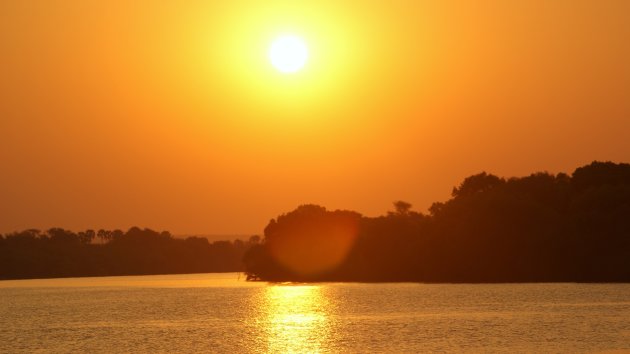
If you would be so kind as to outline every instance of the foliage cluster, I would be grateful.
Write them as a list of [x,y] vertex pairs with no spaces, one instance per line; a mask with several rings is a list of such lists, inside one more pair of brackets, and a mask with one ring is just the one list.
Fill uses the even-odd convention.
[[[256,280],[289,281],[410,281],[433,282],[548,282],[565,281],[588,282],[630,282],[630,165],[607,162],[594,162],[577,169],[571,175],[563,174],[536,173],[525,177],[504,179],[484,172],[467,178],[453,190],[451,199],[442,203],[434,203],[427,214],[412,211],[409,202],[396,202],[394,211],[379,217],[364,217],[350,211],[328,211],[321,206],[304,205],[271,221],[260,244],[252,247],[245,255],[245,267],[248,278]],[[332,269],[315,274],[300,273],[278,261],[269,245],[282,242],[287,243],[303,234],[303,230],[283,226],[289,222],[310,225],[309,219],[320,220],[319,242],[327,242],[327,235],[335,230],[335,219],[340,215],[355,215],[358,225],[355,242],[342,263]]]
[[30,230],[0,235],[0,279],[44,278],[59,277],[134,275],[216,272],[230,272],[242,270],[242,257],[249,246],[258,241],[256,237],[246,241],[218,241],[211,243],[205,238],[198,237],[176,238],[169,233],[133,227],[125,232],[118,230],[88,230],[76,233],[59,228],[50,229],[46,231]]

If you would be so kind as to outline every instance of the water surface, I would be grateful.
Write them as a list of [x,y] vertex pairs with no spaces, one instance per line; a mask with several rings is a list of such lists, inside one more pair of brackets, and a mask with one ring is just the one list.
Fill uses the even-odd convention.
[[45,352],[83,352],[106,353],[133,352],[223,352],[227,353],[268,352],[396,352],[442,351],[475,352],[630,352],[630,284],[361,284],[357,283],[275,284],[246,282],[235,273],[223,274],[206,274],[0,281],[0,352],[20,353]]

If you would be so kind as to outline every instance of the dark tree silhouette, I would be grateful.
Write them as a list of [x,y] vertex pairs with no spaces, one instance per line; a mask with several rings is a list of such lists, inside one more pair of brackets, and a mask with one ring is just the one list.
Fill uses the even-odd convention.
[[[316,280],[462,282],[604,281],[609,282],[630,281],[630,165],[607,162],[595,162],[577,169],[571,176],[563,174],[536,173],[525,177],[504,179],[485,172],[468,177],[452,191],[452,199],[434,204],[429,208],[429,217],[411,210],[411,204],[400,201],[394,203],[395,210],[384,217],[359,217],[357,234],[350,251],[336,267],[308,277],[287,271],[272,250],[270,240],[277,238],[271,230],[286,229],[291,224],[308,224],[312,217],[300,208],[271,221],[261,244],[250,249],[245,256],[246,271],[250,279],[275,280]],[[330,243],[330,231],[311,224],[311,244]],[[320,220],[335,213],[318,206],[307,206],[310,211],[320,214]],[[309,247],[295,252],[308,252]]]
[[365,217],[355,212],[342,210],[330,211],[319,205],[303,205],[270,221],[262,236],[253,236],[248,240],[208,242],[205,238],[176,239],[169,233],[134,227],[125,232],[118,230],[88,230],[76,233],[58,227],[43,231],[31,229],[0,236],[0,279],[114,275],[245,271],[248,279],[282,281],[399,281],[434,282],[553,282],[562,281],[599,282],[630,282],[630,164],[606,162],[594,162],[576,169],[571,175],[541,172],[522,177],[505,179],[485,172],[468,177],[454,189],[449,200],[432,204],[427,215],[413,211],[410,203],[398,200],[385,216]]
[[[245,252],[253,243],[237,240],[233,242],[225,241],[210,243],[206,238],[192,237],[185,239],[175,239],[167,232],[160,232],[134,227],[126,232],[119,230],[87,230],[76,233],[59,228],[50,229],[44,232],[32,229],[0,236],[0,279],[38,278],[90,276],[155,274],[215,272],[238,271],[242,270],[242,259]],[[259,239],[254,238],[251,240],[258,243]],[[95,237],[99,237],[99,242],[95,242]]]
[[412,204],[409,203],[404,201],[396,201],[395,203],[394,201],[395,212],[389,212],[390,215],[408,215],[411,210]]
[[460,197],[474,194],[475,193],[480,193],[501,185],[505,183],[505,180],[496,176],[482,172],[482,173],[468,177],[461,183],[459,187],[455,187],[452,192],[452,197]]

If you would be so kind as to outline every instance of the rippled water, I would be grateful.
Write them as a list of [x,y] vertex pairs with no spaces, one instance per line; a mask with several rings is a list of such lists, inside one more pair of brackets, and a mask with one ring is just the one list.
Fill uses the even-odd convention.
[[422,351],[519,352],[565,352],[630,351],[630,284],[497,284],[466,285],[333,283],[290,285],[246,282],[232,274],[209,274],[8,281],[0,281],[0,352],[219,352],[232,353],[255,352],[416,352]]

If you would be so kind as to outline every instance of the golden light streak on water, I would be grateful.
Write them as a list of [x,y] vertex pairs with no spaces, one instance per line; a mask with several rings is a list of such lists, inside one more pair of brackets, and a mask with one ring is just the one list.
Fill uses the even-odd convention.
[[279,285],[266,288],[265,296],[265,310],[267,317],[267,327],[268,352],[282,353],[314,353],[321,352],[327,347],[330,334],[330,325],[327,313],[330,309],[320,287],[316,285]]

